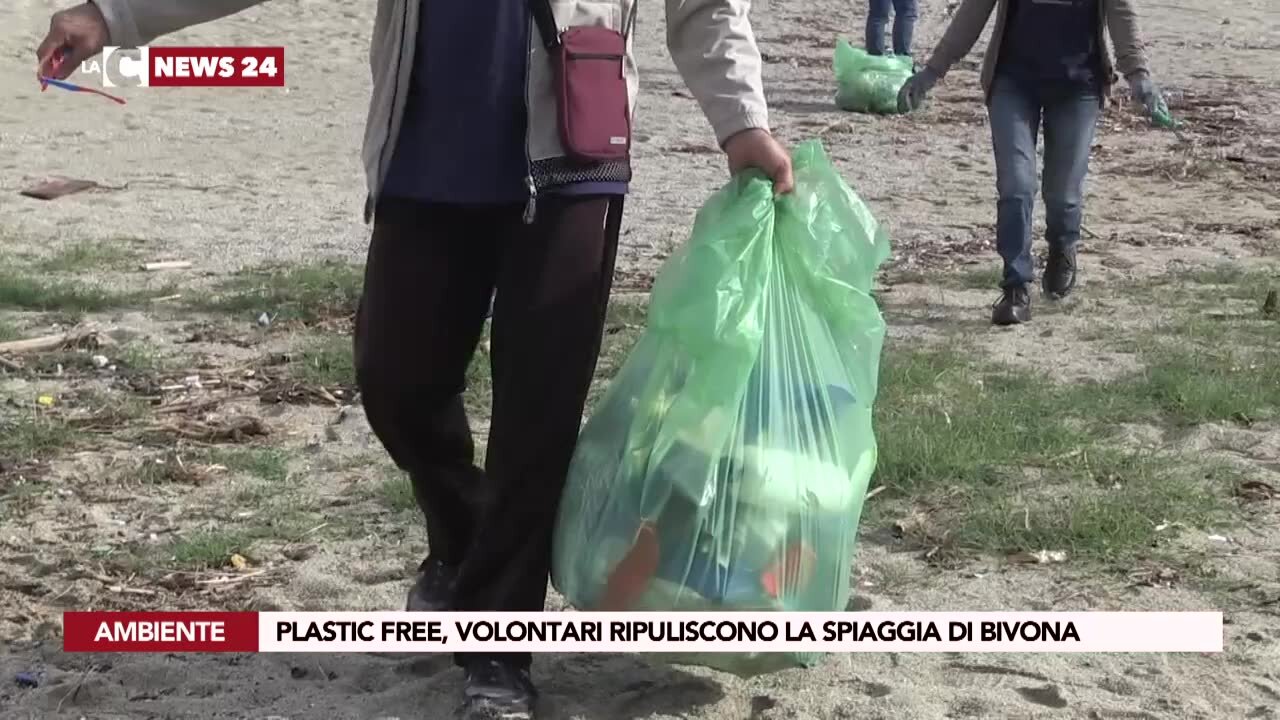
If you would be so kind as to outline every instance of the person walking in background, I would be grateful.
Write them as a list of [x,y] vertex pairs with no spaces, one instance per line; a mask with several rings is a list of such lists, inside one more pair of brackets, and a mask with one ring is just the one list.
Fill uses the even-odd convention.
[[[598,356],[631,166],[627,158],[590,163],[569,156],[560,139],[553,68],[545,41],[567,23],[626,32],[636,0],[556,2],[549,32],[530,32],[530,4],[522,0],[475,3],[432,0],[379,0],[370,55],[373,85],[364,146],[367,186],[365,217],[373,226],[355,332],[355,369],[369,424],[396,463],[408,473],[427,526],[429,551],[408,597],[409,610],[542,611],[545,603],[554,521]],[[666,0],[668,45],[677,68],[712,126],[733,174],[753,167],[771,178],[779,194],[793,189],[790,157],[769,131],[759,53],[748,18],[749,0]],[[262,0],[96,0],[55,14],[37,54],[42,74],[54,74],[54,55],[62,56],[61,78],[106,45],[137,46],[169,33],[246,9]],[[465,672],[462,717],[530,718],[536,699],[528,654],[454,656]],[[484,470],[475,467],[473,440],[462,398],[466,376],[492,302],[492,415]],[[629,117],[637,84],[630,50],[587,60],[616,62],[623,88],[616,114]],[[592,82],[614,81],[613,74],[592,69]],[[611,145],[629,144],[629,137],[614,135]],[[423,718],[441,718],[439,709],[426,709]]]
[[893,12],[892,43],[892,53],[901,56],[910,56],[915,22],[918,16],[917,0],[869,0],[869,5],[866,28],[866,51],[872,55],[885,55],[885,33],[889,20],[891,7]]
[[[1076,257],[1082,226],[1084,186],[1097,122],[1118,70],[1128,81],[1132,98],[1154,113],[1159,97],[1151,78],[1132,0],[963,0],[928,63],[901,88],[898,108],[905,112],[919,108],[934,85],[975,45],[994,8],[997,18],[982,69],[981,81],[989,114],[997,174],[997,247],[1003,262],[1002,294],[993,307],[992,322],[998,325],[1019,324],[1031,320],[1030,286],[1033,282],[1032,236],[1037,176],[1037,136],[1043,126],[1045,149],[1042,193],[1046,211],[1048,257],[1042,280],[1044,294],[1051,299],[1062,299],[1072,292],[1078,275]],[[1107,33],[1115,44],[1115,60],[1107,50]]]

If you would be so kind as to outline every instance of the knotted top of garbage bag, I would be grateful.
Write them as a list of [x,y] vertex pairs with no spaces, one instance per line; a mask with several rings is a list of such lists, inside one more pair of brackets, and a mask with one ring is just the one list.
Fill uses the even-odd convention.
[[743,173],[711,197],[697,215],[691,237],[666,264],[653,289],[649,315],[649,327],[679,334],[682,345],[695,354],[699,346],[756,347],[763,333],[764,301],[769,281],[777,282],[776,264],[783,263],[791,271],[785,275],[803,283],[802,294],[828,322],[837,327],[856,321],[857,305],[865,305],[875,272],[889,254],[888,238],[863,201],[846,184],[831,163],[820,142],[813,140],[798,145],[792,154],[796,186],[793,192],[775,199],[770,181],[760,172]]

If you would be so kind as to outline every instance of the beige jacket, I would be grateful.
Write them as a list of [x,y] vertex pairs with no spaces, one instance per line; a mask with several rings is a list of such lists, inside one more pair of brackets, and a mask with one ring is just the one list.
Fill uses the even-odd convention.
[[[721,144],[737,132],[752,128],[768,129],[767,108],[762,86],[762,61],[748,18],[750,0],[666,0],[668,47],[679,72],[700,105]],[[409,88],[415,50],[420,0],[378,0],[370,53],[373,87],[362,152],[368,188],[364,219],[370,221],[399,131]],[[265,0],[93,0],[107,21],[111,45],[140,46],[171,32],[239,12]],[[539,189],[564,180],[563,152],[558,135],[550,66],[536,30],[531,23],[527,96],[529,115],[526,143],[530,162],[531,201]],[[635,0],[551,0],[559,27],[598,25],[621,30]],[[639,80],[634,57],[629,54],[625,65],[634,113]]]
[[[926,65],[941,77],[957,62],[970,52],[982,33],[994,8],[997,16],[995,27],[986,51],[981,73],[981,83],[985,97],[989,100],[1007,20],[1010,0],[962,0],[950,24]],[[1104,98],[1110,94],[1117,70],[1126,77],[1136,72],[1147,70],[1147,57],[1140,37],[1134,0],[1098,0],[1101,4],[1097,36],[1103,64]],[[1113,64],[1106,40],[1108,31],[1116,47],[1115,59]]]

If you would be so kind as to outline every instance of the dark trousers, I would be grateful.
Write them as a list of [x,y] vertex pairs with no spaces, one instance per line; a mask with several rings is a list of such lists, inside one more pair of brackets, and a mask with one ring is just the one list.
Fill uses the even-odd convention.
[[1051,250],[1070,251],[1079,243],[1082,225],[1085,182],[1101,104],[1096,89],[1036,84],[1001,74],[996,77],[988,107],[997,173],[997,247],[1004,263],[1002,286],[1024,286],[1033,282],[1032,235],[1037,179],[1037,139],[1042,125],[1044,135],[1043,179],[1040,188],[1046,211],[1046,239]]
[[[431,557],[458,567],[455,607],[460,611],[541,611],[544,606],[555,517],[601,343],[622,212],[622,197],[562,197],[541,198],[535,223],[524,225],[520,207],[473,208],[385,198],[377,208],[355,334],[355,363],[368,422],[397,465],[409,474],[417,502],[425,517]],[[484,470],[475,465],[475,449],[462,398],[469,368],[495,291],[491,333],[492,414]],[[527,666],[528,654],[507,657]]]
[[889,22],[891,7],[893,12],[892,49],[895,55],[910,56],[915,22],[918,16],[917,4],[916,0],[870,0],[866,30],[866,50],[871,55],[885,55],[885,29]]

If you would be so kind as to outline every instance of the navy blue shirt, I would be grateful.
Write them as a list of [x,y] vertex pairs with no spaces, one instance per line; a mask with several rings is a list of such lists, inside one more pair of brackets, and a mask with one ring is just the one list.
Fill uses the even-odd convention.
[[[529,23],[528,0],[503,0],[456,2],[445,0],[421,0],[414,65],[405,113],[384,186],[384,194],[441,203],[472,204],[524,203],[529,197],[525,179],[529,171],[525,144],[526,120],[525,90]],[[626,183],[592,183],[558,189],[563,192],[612,194],[626,192]]]
[[1100,9],[1098,0],[1013,0],[1010,7],[999,62],[999,71],[1036,83],[1064,83],[1085,87],[1094,87],[1100,82],[1101,58],[1097,33]]

